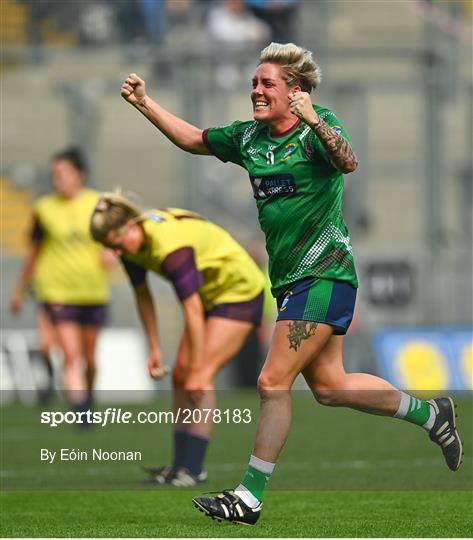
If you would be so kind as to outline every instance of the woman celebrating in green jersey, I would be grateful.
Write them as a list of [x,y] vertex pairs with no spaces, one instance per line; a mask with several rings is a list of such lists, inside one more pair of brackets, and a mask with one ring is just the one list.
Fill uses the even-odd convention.
[[251,100],[253,108],[253,121],[237,121],[228,126],[202,130],[169,113],[147,95],[144,81],[133,73],[122,84],[121,96],[137,109],[177,146],[193,154],[212,155],[243,167],[248,171],[269,257],[269,273],[279,312],[269,352],[258,381],[258,388],[261,398],[261,411],[255,443],[248,468],[240,485],[215,497],[195,497],[194,504],[210,516],[241,523],[254,524],[259,517],[263,492],[287,437],[291,421],[291,387],[298,374],[302,372],[317,401],[325,405],[349,407],[369,413],[401,418],[424,427],[434,441],[441,445],[448,466],[455,471],[460,465],[462,446],[456,430],[453,400],[449,398],[428,401],[416,400],[379,377],[360,373],[346,373],[343,364],[343,338],[352,320],[357,284],[350,239],[341,214],[344,173],[355,171],[358,163],[344,128],[332,111],[311,103],[310,92],[318,86],[321,76],[310,52],[293,44],[272,43],[262,51],[252,82]]

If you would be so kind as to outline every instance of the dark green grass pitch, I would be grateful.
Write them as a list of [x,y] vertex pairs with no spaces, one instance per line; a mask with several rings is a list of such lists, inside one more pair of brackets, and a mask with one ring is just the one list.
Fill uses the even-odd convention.
[[[463,466],[456,474],[448,471],[439,448],[430,442],[424,430],[402,421],[367,415],[354,411],[316,406],[308,393],[294,392],[294,420],[289,439],[267,490],[262,517],[254,528],[214,522],[192,507],[191,498],[197,494],[235,486],[240,480],[247,463],[255,431],[258,405],[255,391],[244,394],[220,394],[220,408],[251,408],[254,421],[246,425],[230,423],[217,425],[207,461],[209,482],[200,489],[165,489],[141,483],[145,476],[141,467],[169,463],[172,425],[146,425],[112,426],[85,431],[69,426],[51,428],[40,423],[40,409],[13,404],[1,407],[1,503],[0,536],[9,537],[352,537],[471,537],[473,533],[473,463],[471,457],[473,400],[471,395],[457,396],[459,407],[459,428],[466,450]],[[90,457],[86,460],[48,463],[40,460],[40,448],[58,451],[62,448],[81,450]],[[92,449],[141,451],[142,461],[93,461],[90,456]],[[122,405],[123,409],[155,411],[169,409],[169,399],[138,406]],[[57,403],[47,407],[52,410],[62,407]]]
[[214,522],[190,505],[190,498],[196,491],[165,491],[156,492],[47,492],[11,493],[3,495],[1,535],[5,537],[262,537],[470,537],[472,533],[471,496],[464,492],[288,492],[268,492],[265,502],[266,506],[257,525],[253,527]]

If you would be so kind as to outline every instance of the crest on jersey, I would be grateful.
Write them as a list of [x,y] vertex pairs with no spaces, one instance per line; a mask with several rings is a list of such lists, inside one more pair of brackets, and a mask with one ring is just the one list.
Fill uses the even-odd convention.
[[331,126],[331,129],[335,131],[338,135],[342,135],[342,130],[341,126],[335,125],[336,126]]
[[283,157],[282,156],[281,161],[285,161],[289,159],[290,159],[292,153],[296,150],[297,146],[297,145],[293,143],[290,143],[285,146]]

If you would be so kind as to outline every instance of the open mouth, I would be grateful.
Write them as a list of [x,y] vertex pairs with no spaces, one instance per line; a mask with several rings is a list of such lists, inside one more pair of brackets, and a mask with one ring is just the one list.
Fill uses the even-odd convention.
[[264,101],[258,100],[254,102],[254,109],[257,110],[261,110],[269,106],[269,103]]

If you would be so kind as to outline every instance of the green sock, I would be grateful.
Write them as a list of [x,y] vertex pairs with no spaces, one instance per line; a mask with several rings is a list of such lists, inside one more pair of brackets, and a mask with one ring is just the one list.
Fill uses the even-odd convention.
[[247,469],[241,484],[237,487],[235,491],[248,506],[253,507],[257,506],[263,499],[263,494],[266,484],[274,470],[275,464],[260,459],[252,455]]
[[262,501],[264,491],[266,484],[270,477],[270,474],[265,473],[249,465],[246,472],[242,482],[243,486],[254,495],[254,497],[260,501]]
[[404,419],[412,423],[429,428],[432,426],[425,426],[425,424],[432,424],[435,417],[433,413],[433,409],[428,401],[422,400],[409,395],[401,391],[401,401],[398,410],[394,416],[398,418]]

